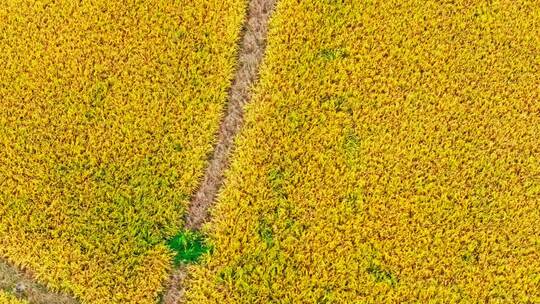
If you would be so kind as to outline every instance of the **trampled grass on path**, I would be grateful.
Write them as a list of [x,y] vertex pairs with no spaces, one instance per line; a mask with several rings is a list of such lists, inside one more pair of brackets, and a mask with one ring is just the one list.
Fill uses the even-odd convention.
[[193,277],[187,286],[189,303],[435,303],[469,302],[522,303],[540,301],[540,235],[537,228],[540,221],[540,7],[539,1],[402,1],[311,1],[281,0],[271,24],[268,51],[254,102],[248,107],[245,127],[239,138],[224,189],[213,212],[213,221],[207,226],[215,250],[206,259],[207,264],[191,267]]
[[236,45],[244,17],[246,0],[204,1],[130,1],[6,0],[0,6],[0,257],[28,270],[49,287],[74,294],[85,303],[155,303],[172,263],[172,256],[165,241],[178,233],[189,198],[200,180],[224,107],[235,63]]

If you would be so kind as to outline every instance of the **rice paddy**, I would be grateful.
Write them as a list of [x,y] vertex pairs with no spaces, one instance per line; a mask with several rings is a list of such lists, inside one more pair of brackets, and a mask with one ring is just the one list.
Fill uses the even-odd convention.
[[[274,11],[268,2],[242,0],[167,1],[129,0],[123,1],[5,0],[0,9],[0,256],[49,288],[75,297],[82,303],[160,303],[540,303],[540,132],[540,2],[529,0],[386,0],[279,0]],[[204,180],[211,180],[210,202],[193,207],[194,197]],[[23,303],[7,289],[0,292],[0,304]],[[266,17],[271,16],[266,34]]]
[[29,271],[39,280],[51,288],[73,294],[85,303],[155,303],[172,267],[173,253],[165,243],[182,229],[182,222],[189,198],[202,176],[227,99],[227,92],[235,67],[236,45],[244,18],[246,1],[236,0],[195,2],[182,0],[168,1],[42,1],[6,0],[0,6],[0,202],[0,256]]
[[268,49],[253,102],[247,109],[245,126],[238,139],[230,171],[206,229],[215,250],[202,265],[193,266],[187,288],[188,303],[474,303],[532,303],[540,301],[540,234],[536,226],[540,219],[540,26],[540,5],[534,1],[305,1],[281,0],[270,25]]

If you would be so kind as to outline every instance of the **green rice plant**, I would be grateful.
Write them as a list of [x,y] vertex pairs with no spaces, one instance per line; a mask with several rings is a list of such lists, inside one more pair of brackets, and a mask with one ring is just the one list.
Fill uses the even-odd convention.
[[168,241],[168,245],[175,254],[174,261],[175,266],[180,266],[178,265],[185,264],[194,263],[198,262],[202,255],[210,252],[210,248],[205,242],[204,236],[198,232],[186,230],[187,231],[182,231]]

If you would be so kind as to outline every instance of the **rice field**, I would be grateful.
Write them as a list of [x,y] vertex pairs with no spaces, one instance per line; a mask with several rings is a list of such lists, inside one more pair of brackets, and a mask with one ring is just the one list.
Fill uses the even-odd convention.
[[165,242],[181,231],[184,213],[191,194],[202,177],[205,162],[212,148],[227,98],[227,91],[234,71],[237,42],[244,18],[246,1],[236,0],[193,2],[184,0],[162,1],[129,1],[5,0],[0,8],[0,256],[31,273],[50,288],[73,294],[84,303],[156,303],[172,267],[173,254]]
[[0,303],[5,304],[28,304],[28,302],[26,301],[17,299],[14,295],[11,294],[0,290]]
[[269,45],[252,104],[248,105],[245,125],[238,138],[232,164],[206,230],[215,249],[203,264],[192,266],[187,289],[187,303],[535,303],[540,301],[540,96],[540,4],[535,1],[312,1],[280,0],[270,26]]
[[[266,303],[540,303],[540,43],[540,2],[532,0],[279,0],[271,15],[266,41],[260,32],[267,27],[256,17],[269,15],[263,0],[165,0],[83,1],[52,0],[4,0],[0,6],[0,263],[5,260],[51,290],[74,296],[81,304]],[[219,192],[202,229],[187,224],[195,194],[209,173]],[[29,303],[5,288],[0,291],[0,304]],[[235,139],[230,160],[218,145],[223,136]],[[216,168],[228,168],[224,172],[206,172],[215,150],[223,156]],[[259,78],[252,88],[250,76],[258,69]],[[204,215],[206,206],[193,208]],[[257,56],[264,56],[259,70]]]

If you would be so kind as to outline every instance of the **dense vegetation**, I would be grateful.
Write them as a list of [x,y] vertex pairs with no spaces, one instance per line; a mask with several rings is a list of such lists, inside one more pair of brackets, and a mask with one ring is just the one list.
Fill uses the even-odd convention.
[[173,254],[167,247],[167,240],[180,232],[185,208],[202,175],[206,159],[212,147],[226,100],[235,63],[236,45],[244,17],[246,0],[200,1],[175,0],[138,1],[4,0],[0,9],[0,256],[29,271],[50,287],[72,293],[86,303],[155,303],[171,268]]
[[4,291],[0,290],[0,303],[5,304],[28,304],[28,302],[26,301],[17,299],[14,295],[11,294]]
[[281,0],[271,23],[269,47],[253,103],[247,109],[245,128],[240,135],[230,171],[207,230],[214,250],[203,265],[191,267],[193,277],[187,286],[189,303],[449,303],[456,302],[531,303],[540,301],[540,235],[537,229],[540,217],[540,5],[538,1],[483,0],[451,1],[388,0],[380,1],[313,1]]
[[[210,221],[201,233],[181,229],[188,200],[200,181],[223,111],[235,64],[236,47],[248,0],[128,0],[122,1],[4,0],[0,8],[0,257],[29,272],[52,289],[73,294],[84,303],[156,303],[173,266],[202,260],[202,264],[192,265],[185,288],[188,303],[453,303],[457,302],[540,303],[540,84],[540,2],[531,0],[280,0],[270,25],[269,45],[252,103],[246,109],[244,128],[236,141],[231,165]],[[0,291],[0,303],[22,303],[7,292]]]

